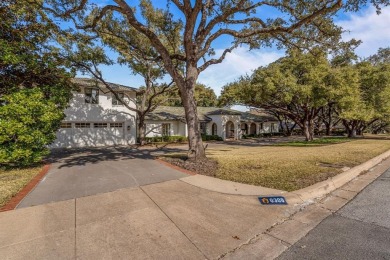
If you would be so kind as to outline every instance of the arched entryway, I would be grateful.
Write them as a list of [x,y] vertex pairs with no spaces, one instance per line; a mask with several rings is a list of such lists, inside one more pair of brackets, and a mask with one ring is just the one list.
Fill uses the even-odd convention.
[[250,133],[251,135],[255,135],[256,133],[256,124],[255,123],[251,123],[250,128]]
[[217,135],[217,127],[216,123],[213,123],[212,126],[212,135]]
[[234,123],[232,121],[228,121],[226,124],[226,137],[227,139],[234,138]]
[[247,135],[248,133],[248,125],[245,123],[241,123],[241,132],[243,135]]

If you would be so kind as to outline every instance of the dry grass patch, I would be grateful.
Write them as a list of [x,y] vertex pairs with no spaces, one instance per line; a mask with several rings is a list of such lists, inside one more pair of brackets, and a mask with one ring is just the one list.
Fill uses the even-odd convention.
[[6,170],[0,168],[0,207],[4,206],[7,202],[21,190],[25,185],[29,183],[32,178],[34,177],[41,171],[42,167],[32,167],[34,168],[18,169],[14,169]]
[[383,140],[362,139],[343,143],[313,147],[266,146],[262,147],[232,147],[226,146],[220,149],[207,149],[208,157],[217,160],[219,167],[214,176],[222,179],[272,188],[289,191],[297,190],[308,186],[336,175],[342,171],[341,167],[352,167],[364,162],[390,149],[390,140]]

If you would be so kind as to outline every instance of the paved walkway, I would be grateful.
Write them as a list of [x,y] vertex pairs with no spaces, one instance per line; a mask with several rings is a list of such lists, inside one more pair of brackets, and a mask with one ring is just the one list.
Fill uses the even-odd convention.
[[51,168],[46,176],[30,194],[19,204],[18,208],[26,207],[88,196],[113,191],[124,188],[134,187],[176,179],[187,176],[187,175],[163,165],[154,160],[150,153],[152,150],[142,150],[130,149],[126,147],[112,148],[77,149],[69,150],[57,150],[53,155],[51,159],[52,163]]
[[384,174],[362,191],[359,195],[338,211],[330,216],[282,255],[279,259],[384,259],[390,259],[390,170],[387,170]]
[[297,209],[293,205],[283,206],[261,207],[256,197],[248,196],[226,195],[201,189],[178,180],[174,180],[161,183],[119,190],[112,192],[0,213],[0,259],[72,259],[77,258],[86,259],[214,259],[236,248],[258,234],[264,232],[272,225],[281,221]]

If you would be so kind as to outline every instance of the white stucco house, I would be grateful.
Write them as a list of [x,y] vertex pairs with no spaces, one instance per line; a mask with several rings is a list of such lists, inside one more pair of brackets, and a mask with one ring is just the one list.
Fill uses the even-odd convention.
[[[79,91],[75,92],[69,106],[65,111],[66,118],[62,122],[57,134],[57,138],[51,146],[52,148],[73,147],[85,147],[135,144],[137,139],[136,113],[124,107],[104,85],[91,79],[77,78],[73,80],[79,87]],[[270,116],[260,115],[223,108],[207,107],[198,107],[198,116],[202,133],[209,135],[219,135],[223,140],[240,139],[243,135],[278,132],[279,128],[277,120]],[[151,137],[167,135],[172,136],[188,136],[183,107],[172,107],[160,106],[146,117],[146,136]],[[128,102],[131,107],[135,107],[135,101],[137,93],[137,89],[117,84],[109,83],[111,87]]]
[[[274,118],[270,116],[258,115],[252,113],[239,111],[226,108],[208,107],[197,107],[200,124],[200,128],[203,134],[210,135],[218,135],[224,140],[234,139],[235,140],[240,139],[244,135],[251,135],[263,133],[274,133],[279,131],[278,121]],[[187,136],[187,127],[185,119],[184,107],[175,107],[161,106],[146,117],[146,136],[150,137],[166,135],[174,135]]]
[[[102,84],[90,79],[75,78],[74,81],[79,87],[79,91],[73,93],[73,97],[70,102],[69,106],[65,111],[66,118],[62,122],[60,128],[57,133],[57,138],[51,146],[52,148],[65,147],[83,147],[100,146],[121,145],[134,144],[136,141],[136,113],[126,108],[118,102],[112,93]],[[110,83],[110,86],[118,92],[134,108],[137,89]]]

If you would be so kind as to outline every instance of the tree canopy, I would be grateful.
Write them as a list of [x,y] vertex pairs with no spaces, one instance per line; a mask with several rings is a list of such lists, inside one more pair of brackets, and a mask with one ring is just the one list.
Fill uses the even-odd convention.
[[27,1],[19,1],[8,0],[0,2],[0,14],[1,18],[0,27],[0,144],[2,148],[0,154],[0,165],[20,166],[40,161],[47,152],[47,147],[55,138],[55,133],[59,126],[60,122],[64,117],[63,111],[71,96],[72,84],[70,80],[72,76],[64,67],[63,61],[56,56],[51,47],[51,36],[56,27],[36,6],[28,4]]
[[[197,106],[204,107],[210,107],[217,106],[218,102],[217,97],[213,89],[203,84],[197,83],[195,86],[195,93],[194,95],[196,100]],[[176,87],[176,91],[172,91],[166,94],[161,96],[162,101],[159,105],[171,106],[182,107],[183,105],[180,96],[180,92]]]

